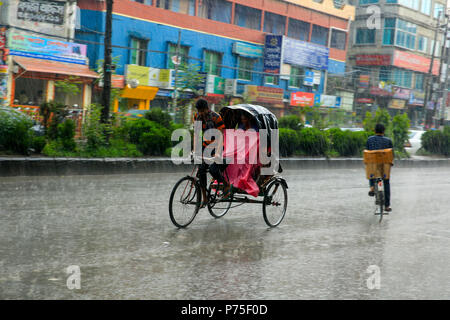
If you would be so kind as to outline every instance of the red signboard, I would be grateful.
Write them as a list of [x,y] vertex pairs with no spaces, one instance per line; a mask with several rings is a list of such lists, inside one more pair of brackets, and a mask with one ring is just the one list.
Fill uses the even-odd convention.
[[[396,50],[394,54],[393,61],[392,65],[398,67],[407,69],[423,73],[428,73],[431,61],[431,59],[421,56],[407,52]],[[435,59],[433,67],[433,74],[438,76],[439,72],[440,63],[439,59]]]
[[370,98],[359,98],[355,101],[357,101],[357,103],[367,103],[369,104],[374,102],[374,100]]
[[391,64],[391,55],[378,55],[369,54],[365,55],[356,55],[356,65],[377,66],[387,66]]
[[377,96],[388,97],[393,95],[392,91],[387,90],[377,87],[372,87],[370,90],[370,94]]
[[289,103],[293,106],[299,106],[303,107],[312,106],[314,105],[314,100],[315,96],[314,93],[304,92],[293,92],[295,93],[291,93],[291,103]]
[[113,74],[111,79],[112,87],[114,88],[118,88],[123,89],[125,86],[125,77],[122,75],[117,75]]

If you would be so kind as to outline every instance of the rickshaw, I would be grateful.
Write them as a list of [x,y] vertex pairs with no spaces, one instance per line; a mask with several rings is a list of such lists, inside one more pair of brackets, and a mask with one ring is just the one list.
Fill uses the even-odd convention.
[[[253,177],[259,189],[257,197],[251,196],[241,189],[234,189],[230,197],[223,197],[223,186],[212,178],[209,181],[207,191],[207,202],[206,206],[210,214],[217,219],[226,215],[230,209],[247,204],[262,205],[263,218],[266,224],[272,228],[277,227],[283,220],[286,213],[288,198],[287,190],[288,186],[286,182],[281,176],[282,170],[279,164],[275,171],[270,175],[261,175],[261,170],[255,170]],[[202,191],[198,176],[199,164],[195,165],[191,174],[179,180],[175,185],[170,195],[169,208],[170,219],[177,228],[185,228],[191,224],[202,207]],[[265,129],[268,136],[268,147],[270,152],[270,138],[278,128],[278,122],[276,116],[264,107],[255,105],[241,104],[222,108],[220,112],[227,129],[235,129],[241,114],[245,113],[259,130]],[[223,178],[227,179],[226,173]]]

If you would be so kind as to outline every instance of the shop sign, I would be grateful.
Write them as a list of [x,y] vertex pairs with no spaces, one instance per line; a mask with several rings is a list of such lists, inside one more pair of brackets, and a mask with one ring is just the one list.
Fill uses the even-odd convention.
[[[431,59],[421,56],[407,52],[403,51],[395,50],[394,56],[392,65],[398,67],[423,73],[428,73],[430,67]],[[433,74],[438,76],[439,72],[440,64],[439,59],[434,61],[433,70]]]
[[168,89],[173,88],[174,84],[173,82],[174,80],[174,70],[172,69],[167,69],[149,68],[149,78],[147,83],[142,85],[145,85],[151,86]]
[[297,106],[304,107],[313,106],[315,101],[315,97],[314,93],[306,92],[295,92],[291,93],[291,100],[290,104],[293,106]]
[[10,50],[10,54],[12,55],[49,60],[79,64],[86,64],[86,57],[87,47],[86,45],[39,37],[14,33],[10,33],[8,44]]
[[214,75],[208,75],[207,78],[206,93],[218,94],[223,95],[225,94],[225,79],[221,77]]
[[0,50],[3,50],[5,48],[6,44],[6,28],[2,27],[1,29],[0,27]]
[[125,87],[125,78],[123,75],[119,75],[113,74],[111,77],[111,83],[113,88],[117,88],[121,89]]
[[135,80],[139,81],[139,85],[148,86],[150,81],[149,82],[150,69],[149,67],[134,65],[126,65],[126,77],[127,81],[134,80]]
[[391,55],[374,55],[369,54],[365,55],[356,55],[356,65],[375,66],[387,66],[391,64]]
[[424,106],[425,95],[426,94],[422,92],[412,91],[411,94],[408,104],[414,106]]
[[279,35],[269,35],[271,34],[265,36],[264,64],[264,72],[269,73],[280,74],[283,43],[283,36]]
[[244,43],[240,42],[235,42],[233,45],[233,53],[246,57],[253,58],[262,58],[264,55],[264,51],[263,47],[258,46]]
[[370,76],[368,75],[360,75],[359,78],[359,87],[362,88],[368,88],[369,86]]
[[405,100],[397,99],[392,99],[389,104],[389,108],[394,109],[404,109],[405,107],[406,102]]
[[312,86],[314,85],[314,81],[315,73],[312,71],[307,70],[305,73],[304,84],[306,86]]
[[408,100],[410,99],[411,91],[411,90],[403,88],[397,87],[393,87],[393,96],[395,99]]
[[322,46],[303,41],[285,37],[283,40],[283,61],[284,63],[303,66],[319,70],[328,70],[329,48]]
[[61,25],[64,23],[65,3],[60,1],[36,0],[20,0],[18,5],[17,14],[17,19],[37,22],[41,22],[59,25]]
[[372,104],[374,101],[373,99],[369,98],[359,98],[355,101],[358,103],[368,104]]
[[264,103],[275,104],[282,104],[283,102],[284,90],[280,88],[275,88],[263,86],[247,85],[246,88],[248,97],[251,101]]

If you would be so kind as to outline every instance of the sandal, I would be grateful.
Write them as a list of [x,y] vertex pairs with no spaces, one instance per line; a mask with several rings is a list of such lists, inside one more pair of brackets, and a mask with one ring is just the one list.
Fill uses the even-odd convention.
[[369,191],[368,195],[371,197],[374,197],[375,196],[375,192],[373,191]]
[[389,208],[385,208],[384,211],[387,212],[392,212],[392,208],[388,207]]

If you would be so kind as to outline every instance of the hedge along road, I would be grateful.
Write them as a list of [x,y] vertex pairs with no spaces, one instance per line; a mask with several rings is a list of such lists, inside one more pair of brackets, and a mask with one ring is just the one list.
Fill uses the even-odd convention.
[[[145,174],[20,177],[3,177],[0,182],[0,299],[28,298],[33,299],[126,299],[140,298],[153,299],[307,299],[311,298],[350,299],[400,299],[405,298],[450,299],[450,275],[447,268],[450,263],[450,224],[448,195],[450,191],[450,168],[397,168],[392,172],[393,213],[380,224],[373,214],[375,204],[367,195],[368,188],[363,168],[286,170],[284,175],[289,185],[289,204],[286,218],[279,228],[268,230],[263,220],[260,205],[247,205],[234,209],[222,220],[214,220],[204,209],[187,230],[175,230],[168,216],[168,198],[174,183],[188,171]],[[79,289],[67,289],[67,266],[78,266],[81,272]],[[379,274],[379,282],[370,280]]]

